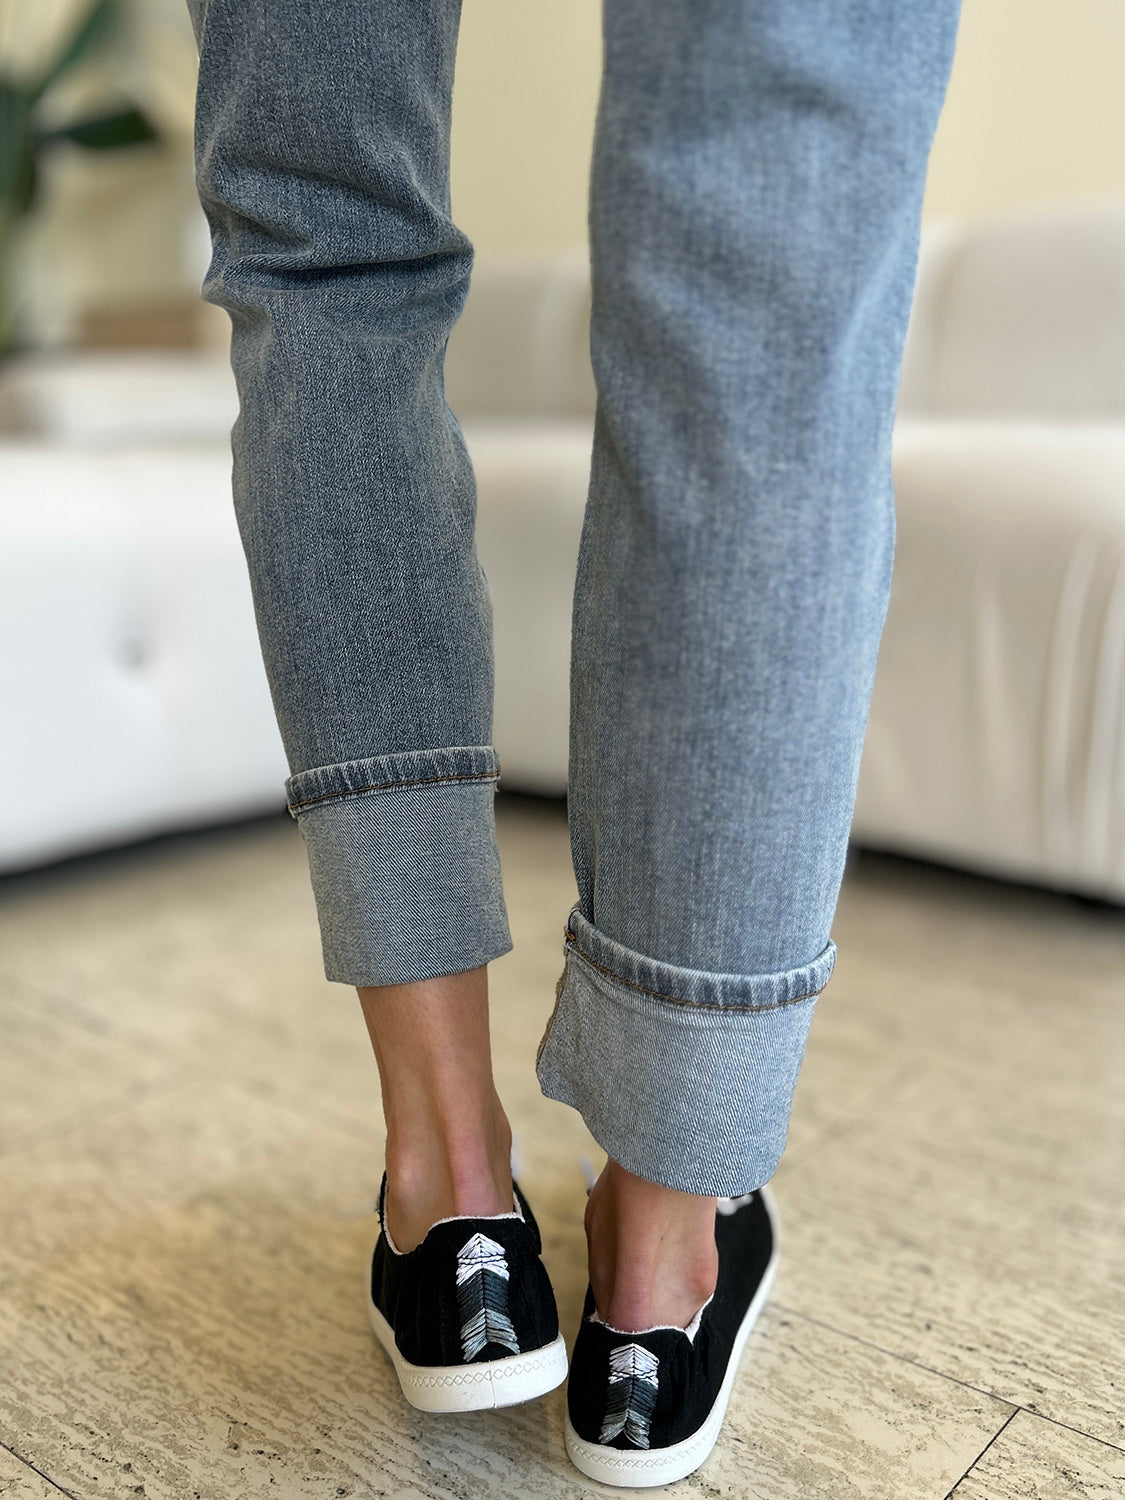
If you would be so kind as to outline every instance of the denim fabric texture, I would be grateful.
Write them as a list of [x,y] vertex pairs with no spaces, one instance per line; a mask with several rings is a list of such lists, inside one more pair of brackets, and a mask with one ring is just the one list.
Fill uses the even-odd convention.
[[[604,0],[604,71],[591,180],[592,355],[598,395],[592,468],[574,600],[568,807],[579,902],[567,920],[556,1005],[536,1061],[543,1092],[580,1110],[601,1145],[629,1170],[684,1191],[737,1195],[765,1183],[778,1163],[812,1010],[836,958],[831,936],[892,561],[891,437],[930,145],[947,84],[960,6],[952,0]],[[459,5],[445,1],[188,0],[200,51],[195,177],[214,243],[202,295],[229,310],[240,413],[232,433],[234,494],[268,677],[290,766],[289,804],[307,843],[329,979],[370,986],[473,968],[511,949],[495,842],[490,595],[474,549],[475,487],[461,431],[443,396],[442,357],[468,288],[473,250],[450,216],[448,131]]]

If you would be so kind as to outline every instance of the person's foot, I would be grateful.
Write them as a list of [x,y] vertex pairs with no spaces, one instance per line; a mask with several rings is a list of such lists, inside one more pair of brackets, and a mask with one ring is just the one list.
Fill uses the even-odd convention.
[[776,1235],[772,1201],[764,1188],[739,1199],[719,1199],[712,1224],[719,1268],[714,1292],[686,1324],[666,1323],[645,1328],[619,1327],[599,1318],[593,1287],[589,1287],[571,1361],[565,1447],[571,1459],[585,1475],[608,1484],[627,1487],[663,1485],[686,1477],[706,1459],[718,1438],[744,1345],[772,1286],[776,1263]]
[[465,1411],[510,1405],[537,1397],[560,1385],[568,1371],[565,1344],[560,1334],[553,1290],[542,1261],[539,1229],[518,1185],[513,1183],[512,1207],[496,1215],[454,1215],[434,1222],[414,1249],[402,1251],[388,1232],[386,1219],[387,1177],[384,1173],[378,1204],[379,1228],[372,1256],[368,1292],[369,1314],[375,1335],[394,1364],[404,1395],[413,1406],[426,1411]]

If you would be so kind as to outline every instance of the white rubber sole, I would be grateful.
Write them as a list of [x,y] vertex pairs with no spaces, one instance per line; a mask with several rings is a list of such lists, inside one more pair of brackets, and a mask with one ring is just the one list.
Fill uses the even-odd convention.
[[669,1484],[684,1478],[700,1466],[713,1450],[719,1436],[745,1344],[768,1298],[775,1279],[778,1256],[777,1217],[772,1195],[762,1188],[762,1195],[770,1220],[773,1233],[773,1251],[762,1280],[738,1330],[723,1383],[707,1416],[696,1432],[679,1443],[655,1450],[625,1450],[590,1442],[580,1437],[573,1427],[568,1413],[565,1424],[565,1444],[569,1458],[583,1474],[602,1483],[619,1487],[643,1488]]
[[446,1367],[413,1365],[398,1350],[393,1331],[367,1292],[369,1318],[376,1337],[394,1365],[404,1396],[413,1407],[428,1412],[460,1412],[496,1408],[528,1401],[555,1389],[566,1377],[568,1365],[565,1342],[561,1334],[552,1343],[534,1351],[490,1361]]

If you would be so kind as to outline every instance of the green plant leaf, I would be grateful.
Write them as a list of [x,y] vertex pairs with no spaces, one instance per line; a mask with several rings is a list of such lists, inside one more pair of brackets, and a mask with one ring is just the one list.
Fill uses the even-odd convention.
[[159,139],[158,132],[144,115],[137,109],[131,107],[44,132],[38,138],[44,143],[60,139],[67,139],[84,148],[106,150]]
[[21,215],[27,213],[33,205],[37,194],[38,176],[37,165],[30,147],[21,158],[14,186],[13,201],[17,211]]
[[37,83],[30,91],[31,101],[36,102],[54,82],[78,62],[100,48],[114,31],[119,18],[118,0],[94,0],[93,4]]
[[8,208],[17,214],[25,212],[31,203],[35,188],[34,148],[31,121],[31,105],[27,90],[0,77],[0,209]]

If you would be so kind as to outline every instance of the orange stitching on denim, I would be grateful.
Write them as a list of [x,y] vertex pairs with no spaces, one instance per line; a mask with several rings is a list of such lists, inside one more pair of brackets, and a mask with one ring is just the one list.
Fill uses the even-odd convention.
[[673,1004],[691,1008],[725,1011],[766,1012],[790,1006],[817,997],[823,990],[814,990],[790,999],[765,1005],[727,1004],[689,1000],[653,990],[626,979],[592,959],[579,945],[568,927],[565,931],[565,939],[585,961],[618,983]]
[[474,779],[498,779],[500,771],[491,771],[482,773],[462,773],[446,776],[405,781],[372,784],[356,788],[348,788],[322,794],[293,803],[287,804],[290,811],[321,801],[339,797],[358,795],[371,791],[404,787],[433,784],[450,781],[464,781]]

